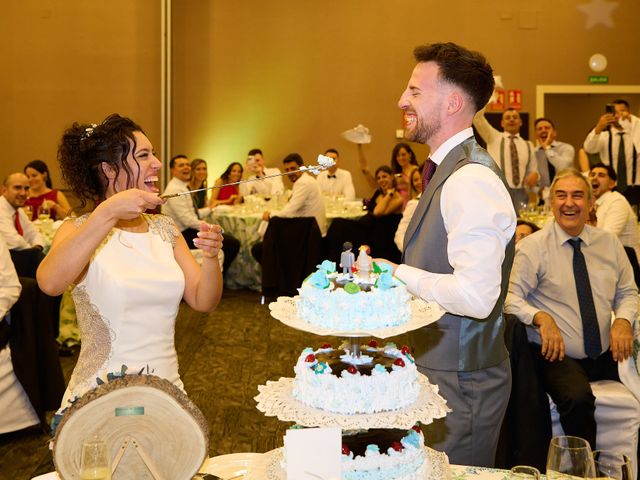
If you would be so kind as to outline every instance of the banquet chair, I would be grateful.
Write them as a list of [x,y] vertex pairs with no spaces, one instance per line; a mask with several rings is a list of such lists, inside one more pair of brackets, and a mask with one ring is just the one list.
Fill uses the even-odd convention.
[[294,218],[272,217],[269,222],[262,245],[262,249],[260,262],[262,266],[262,297],[273,298],[279,296],[293,296],[297,294],[297,289],[308,275],[313,272],[321,260],[322,238],[318,224],[314,217],[300,217]]
[[625,246],[624,249],[631,264],[633,270],[634,276],[634,280],[637,286],[640,285],[640,265],[634,247]]
[[[12,397],[23,404],[26,396],[31,407],[44,430],[47,430],[46,412],[59,408],[65,388],[65,382],[58,356],[58,350],[53,331],[51,317],[59,315],[51,305],[52,297],[46,296],[39,288],[33,278],[19,277],[22,288],[19,298],[10,311],[11,322],[5,340],[9,344],[2,349],[2,357],[0,371],[0,406]],[[12,407],[7,410],[13,415]],[[21,387],[17,388],[16,381]]]
[[[638,440],[640,425],[640,374],[637,366],[640,335],[640,328],[638,322],[634,322],[634,355],[630,358],[618,363],[618,369],[621,382],[605,380],[591,382],[591,386],[595,399],[595,417],[597,425],[596,446],[597,450],[609,450],[623,453],[632,459],[633,479],[637,479]],[[564,435],[556,407],[549,397],[553,436]]]
[[0,434],[16,431],[39,424],[40,420],[31,403],[24,389],[18,380],[15,374],[11,357],[11,351],[8,341],[10,327],[7,319],[0,320],[0,409],[3,413],[0,417]]

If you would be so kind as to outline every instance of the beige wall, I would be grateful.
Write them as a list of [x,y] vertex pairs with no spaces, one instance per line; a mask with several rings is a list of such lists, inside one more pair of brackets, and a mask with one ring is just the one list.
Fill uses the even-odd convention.
[[[322,3],[287,0],[271,1],[174,0],[173,5],[174,61],[173,152],[208,159],[212,179],[231,161],[243,161],[248,150],[259,145],[264,151],[269,164],[278,165],[285,154],[298,150],[308,162],[329,146],[340,150],[344,165],[353,170],[359,196],[371,193],[356,168],[355,147],[340,138],[339,133],[361,122],[370,128],[374,141],[366,150],[373,166],[387,163],[402,119],[396,103],[413,67],[412,48],[419,43],[451,40],[486,53],[507,88],[523,89],[525,110],[534,115],[536,84],[584,84],[590,72],[586,62],[593,53],[604,53],[609,61],[608,74],[612,84],[640,84],[640,65],[634,53],[640,46],[634,23],[640,16],[640,2],[622,0],[613,14],[614,30],[598,26],[586,31],[584,16],[575,8],[588,0],[457,0],[453,2],[392,0],[331,0]],[[159,0],[4,0],[0,28],[2,64],[11,66],[0,77],[2,112],[0,130],[4,156],[1,169],[3,175],[38,157],[53,163],[57,141],[63,128],[75,119],[94,121],[113,111],[129,114],[146,128],[152,141],[159,146],[159,97],[160,89]],[[594,120],[576,117],[577,130],[586,130]],[[425,159],[427,148],[417,146],[419,159]]]
[[52,171],[54,186],[60,186],[60,176],[56,160],[57,145],[64,129],[75,121],[98,122],[114,111],[132,117],[145,129],[154,143],[160,144],[160,47],[160,9],[158,0],[3,0],[0,21],[1,63],[3,67],[0,77],[0,143],[2,147],[1,178],[14,171],[20,171],[28,161],[38,158],[46,161]]

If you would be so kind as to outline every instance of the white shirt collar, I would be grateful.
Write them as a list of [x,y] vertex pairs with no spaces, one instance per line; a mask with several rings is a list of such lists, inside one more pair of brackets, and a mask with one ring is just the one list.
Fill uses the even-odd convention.
[[612,191],[608,191],[604,193],[601,196],[595,200],[596,205],[601,206],[605,201],[607,197],[611,194],[612,194]]
[[442,164],[441,163],[454,147],[461,143],[465,140],[473,135],[473,129],[469,127],[455,134],[449,138],[436,149],[436,151],[432,152],[430,156],[431,160],[438,165]]

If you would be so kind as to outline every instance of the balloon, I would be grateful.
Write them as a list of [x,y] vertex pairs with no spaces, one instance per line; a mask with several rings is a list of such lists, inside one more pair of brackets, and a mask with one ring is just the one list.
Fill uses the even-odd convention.
[[606,69],[607,65],[607,58],[601,54],[597,53],[592,55],[589,59],[589,66],[593,72],[600,72]]

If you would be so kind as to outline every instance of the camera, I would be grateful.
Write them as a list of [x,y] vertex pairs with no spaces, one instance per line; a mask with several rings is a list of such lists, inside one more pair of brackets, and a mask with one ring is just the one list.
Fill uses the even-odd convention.
[[607,103],[605,107],[605,112],[609,114],[615,115],[615,105],[611,103]]

